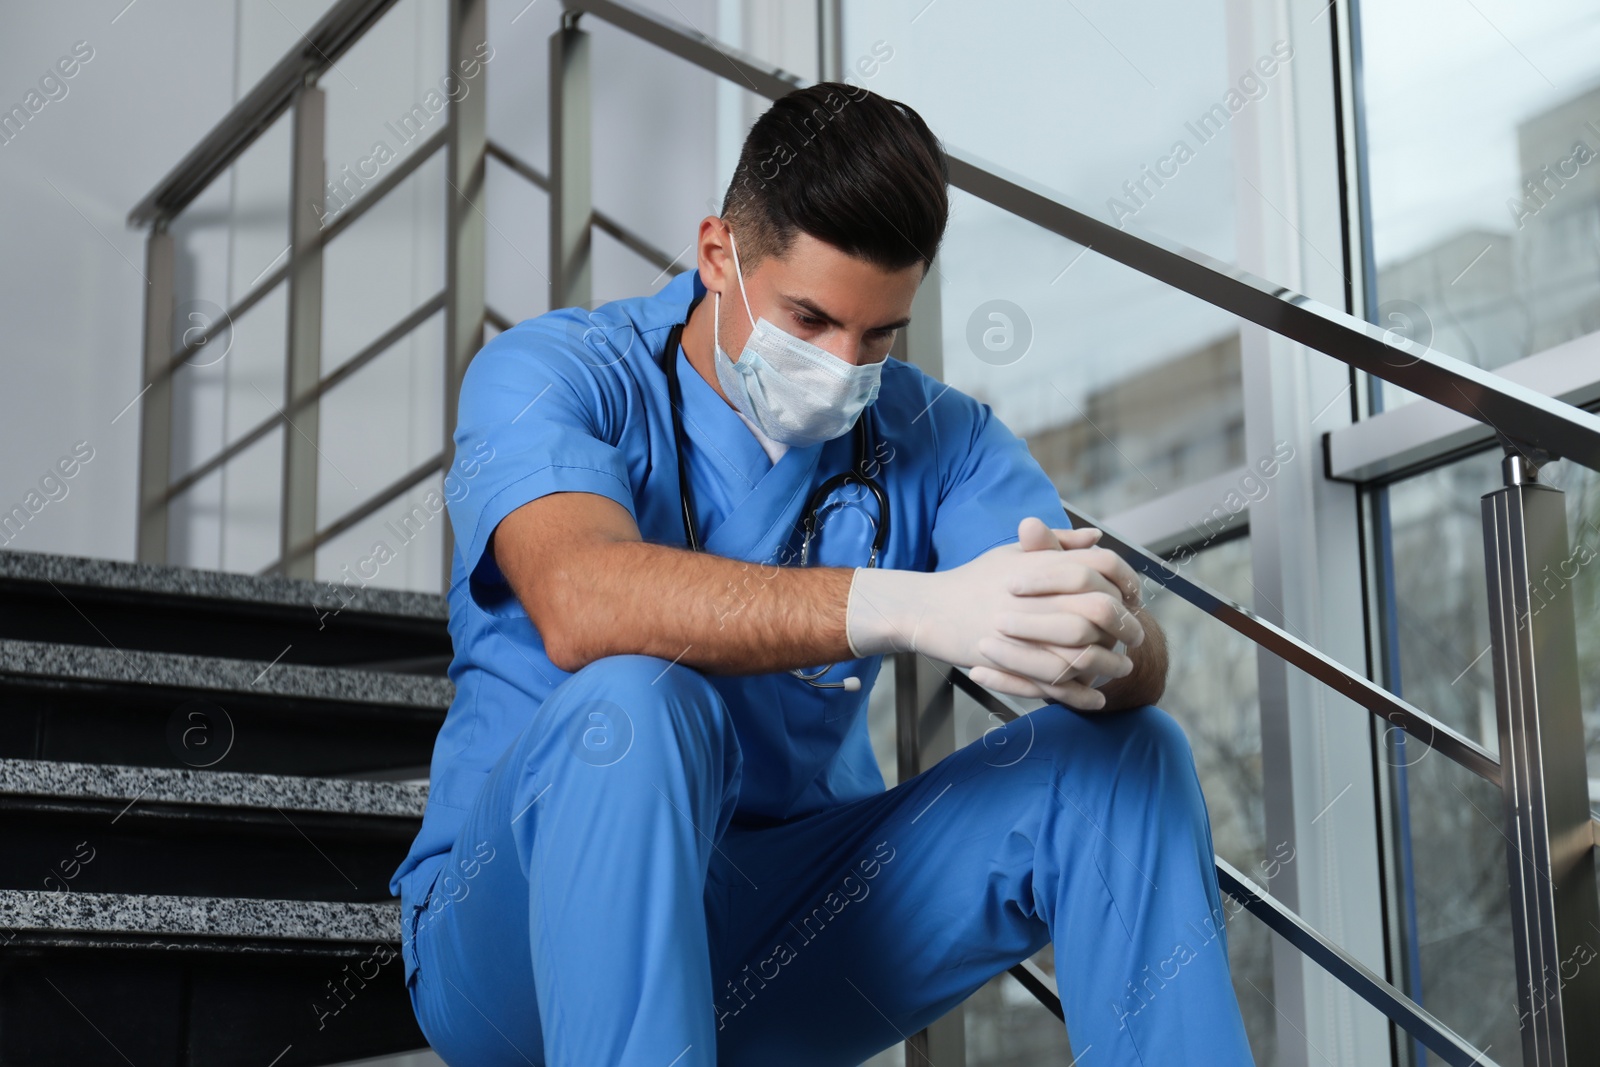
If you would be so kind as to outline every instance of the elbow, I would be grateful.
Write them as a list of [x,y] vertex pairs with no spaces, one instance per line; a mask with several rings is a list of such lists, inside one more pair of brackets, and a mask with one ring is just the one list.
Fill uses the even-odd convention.
[[575,673],[588,663],[592,657],[585,655],[581,644],[575,639],[570,626],[546,626],[535,623],[543,641],[546,655],[552,664],[564,672]]

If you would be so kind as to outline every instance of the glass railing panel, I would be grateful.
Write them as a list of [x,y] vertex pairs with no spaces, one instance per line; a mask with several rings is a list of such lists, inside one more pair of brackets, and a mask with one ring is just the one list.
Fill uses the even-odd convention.
[[[514,323],[549,311],[549,195],[492,158],[486,164],[485,292],[487,304]],[[595,245],[608,238],[591,227],[591,238]],[[633,295],[655,291],[640,288]]]
[[[868,2],[844,3],[843,62],[852,82],[912,106],[944,142],[1058,191],[1115,224],[1131,223],[1231,262],[1236,255],[1233,130],[1238,116],[1271,93],[1286,91],[1294,49],[1283,41],[1279,55],[1264,54],[1261,68],[1230,69],[1225,4],[1218,0],[1128,5],[1109,0],[1082,0],[1076,3],[886,5]],[[985,263],[1003,293],[1012,257],[993,255]]]
[[[1586,0],[1554,0],[1537,4],[1484,3],[1467,10],[1439,0],[1389,0],[1360,7],[1373,253],[1377,271],[1374,321],[1471,363],[1493,369],[1600,328],[1600,70],[1600,24]],[[1391,408],[1415,399],[1410,393],[1382,383],[1382,404]]]
[[400,0],[317,82],[326,94],[326,171],[331,190],[326,197],[325,212],[330,223],[448,123],[450,101],[483,92],[487,68],[480,63],[461,70],[447,65],[448,0]]
[[211,341],[183,361],[173,374],[173,441],[171,475],[174,482],[213,458],[225,447],[235,444],[283,409],[287,302],[285,286],[279,285],[245,313],[227,319]]
[[[446,498],[443,476],[436,473],[396,499],[379,507],[376,512],[319,547],[316,554],[315,580],[344,589],[384,588],[436,593],[444,588],[442,536],[448,513],[437,505]],[[338,610],[340,603],[339,595],[331,595],[318,603],[319,611]]]
[[223,570],[254,573],[278,559],[280,552],[280,520],[282,496],[283,442],[284,427],[278,426],[243,451],[222,469],[222,511],[220,564]]
[[445,286],[445,201],[446,155],[440,151],[421,165],[381,201],[372,206],[324,248],[324,269],[321,373],[326,376]]
[[[1396,797],[1404,796],[1410,824],[1399,824],[1396,863],[1411,874],[1402,891],[1402,921],[1414,934],[1423,1004],[1480,1047],[1492,1042],[1496,1059],[1505,1064],[1521,1062],[1501,798],[1498,790],[1411,742],[1404,752],[1393,749],[1393,732],[1385,757]],[[1493,751],[1498,751],[1497,719],[1486,600],[1480,497],[1500,485],[1500,453],[1493,449],[1398,483],[1386,489],[1393,560],[1393,591],[1385,594],[1386,634],[1395,662],[1389,686]],[[1565,492],[1569,545],[1568,560],[1538,580],[1553,592],[1570,586],[1576,611],[1580,694],[1591,780],[1600,780],[1600,565],[1600,474],[1566,461],[1544,467],[1540,479]]]
[[953,189],[952,218],[931,283],[939,284],[943,326],[943,381],[989,404],[1012,431],[1023,437],[1064,498],[1091,514],[1105,517],[1244,463],[1244,435],[1237,320],[1229,314]]
[[318,528],[322,530],[376,496],[379,492],[439,453],[443,446],[443,311],[436,313],[330,390],[322,397],[318,450]]
[[[1253,643],[1167,590],[1146,583],[1147,604],[1168,637],[1170,675],[1161,705],[1179,720],[1189,738],[1211,822],[1215,852],[1270,892],[1273,878],[1294,858],[1295,848],[1288,842],[1267,843],[1263,802],[1263,773],[1256,648]],[[1267,998],[1273,987],[1271,931],[1243,915],[1241,907],[1225,898],[1228,945],[1235,992],[1258,1064],[1270,1062],[1263,1056],[1274,1048],[1276,1021]],[[1253,606],[1250,542],[1247,532],[1168,560],[1184,575],[1234,599],[1243,607]]]

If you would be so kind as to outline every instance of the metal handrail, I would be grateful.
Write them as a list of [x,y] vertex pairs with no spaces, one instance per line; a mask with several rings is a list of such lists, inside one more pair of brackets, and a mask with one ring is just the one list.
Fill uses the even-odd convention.
[[[1411,340],[1395,345],[1391,332],[1155,234],[1102,220],[1042,185],[947,145],[951,184],[1041,227],[1241,318],[1497,429],[1515,424],[1514,439],[1529,447],[1600,470],[1600,418]],[[287,54],[128,216],[133,227],[171,218],[198,195],[288,108],[298,87],[328,69],[393,4],[395,0],[340,0],[306,36],[306,47]],[[614,0],[562,0],[570,15],[591,14],[724,79],[742,81],[753,91],[774,99],[810,82],[654,14]],[[543,177],[497,146],[493,153],[536,184]]]

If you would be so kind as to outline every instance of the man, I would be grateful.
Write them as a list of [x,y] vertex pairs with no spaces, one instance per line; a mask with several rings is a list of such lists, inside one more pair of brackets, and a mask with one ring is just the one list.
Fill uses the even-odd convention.
[[[990,408],[887,355],[945,231],[947,166],[940,144],[913,110],[856,87],[828,82],[784,96],[751,128],[721,213],[699,223],[696,264],[651,296],[549,312],[499,335],[473,359],[462,384],[456,454],[474,457],[449,505],[457,544],[450,597],[456,697],[437,741],[424,826],[390,886],[402,899],[405,976],[422,1031],[448,1064],[854,1065],[942,1016],[990,978],[1054,940],[1066,1026],[1076,1049],[1103,1065],[1252,1063],[1230,979],[1207,813],[1184,732],[1154,701],[1164,689],[1165,649],[1128,566],[1068,522],[1052,482]],[[982,685],[1049,701],[887,791],[867,739],[865,701],[884,654],[903,650],[967,668]],[[812,503],[817,487],[854,466],[873,478],[883,499],[857,480]]]

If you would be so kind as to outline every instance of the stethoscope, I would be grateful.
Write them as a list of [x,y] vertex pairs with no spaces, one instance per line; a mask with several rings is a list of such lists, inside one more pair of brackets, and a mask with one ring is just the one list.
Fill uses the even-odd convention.
[[[871,491],[877,502],[879,518],[873,522],[874,535],[867,567],[874,567],[886,542],[889,526],[889,504],[887,494],[869,471],[870,456],[868,420],[864,412],[857,420],[854,429],[855,456],[852,468],[828,479],[811,494],[802,517],[803,537],[800,555],[800,566],[808,565],[810,545],[819,525],[819,512],[831,493],[855,480]],[[679,480],[683,522],[688,546],[692,551],[703,551],[696,524],[686,465],[682,456],[681,392],[676,369],[676,358],[685,322],[672,327],[663,355],[663,368],[667,379]],[[840,688],[852,692],[860,690],[860,679],[852,675],[839,682],[816,681],[836,664],[830,664],[808,674],[796,667],[789,672],[817,688]],[[702,294],[688,307],[691,314]]]

